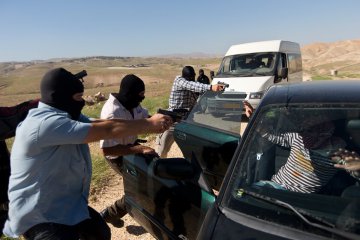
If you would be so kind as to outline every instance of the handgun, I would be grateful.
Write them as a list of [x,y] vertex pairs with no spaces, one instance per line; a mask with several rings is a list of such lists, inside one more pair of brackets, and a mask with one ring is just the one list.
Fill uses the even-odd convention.
[[224,82],[218,81],[217,84],[225,86],[224,87],[224,88],[228,88],[229,86],[229,84]]
[[137,139],[135,142],[135,144],[145,143],[148,141],[145,139]]
[[86,76],[87,76],[87,74],[86,70],[82,70],[81,72],[74,74],[76,78],[81,79]]
[[158,113],[166,115],[171,117],[174,123],[175,122],[180,122],[183,118],[184,116],[185,115],[179,112],[175,112],[162,109],[158,109]]

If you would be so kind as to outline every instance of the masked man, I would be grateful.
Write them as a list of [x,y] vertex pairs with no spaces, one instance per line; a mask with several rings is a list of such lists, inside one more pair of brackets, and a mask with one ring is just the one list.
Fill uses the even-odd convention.
[[[182,75],[175,78],[170,95],[169,102],[169,110],[174,112],[183,113],[190,111],[195,104],[200,93],[204,93],[206,91],[223,91],[225,86],[217,84],[216,85],[204,84],[199,82],[195,82],[195,76],[196,76],[194,68],[190,66],[185,66],[182,71]],[[157,136],[156,142],[157,146],[157,152],[161,158],[166,158],[169,151],[174,141],[173,132],[174,128],[173,126],[167,131],[162,134]]]
[[[127,120],[142,119],[149,117],[147,110],[143,108],[140,104],[145,97],[145,86],[143,81],[139,77],[132,75],[127,75],[121,80],[119,92],[110,94],[109,98],[102,108],[101,115],[101,119],[111,119],[115,118]],[[149,147],[141,145],[137,141],[137,135],[131,135],[133,136],[122,137],[106,140],[101,140],[100,145],[107,161],[113,169],[115,169],[118,173],[122,174],[122,165],[123,161],[122,156],[130,154],[147,154],[156,155],[155,150]],[[122,227],[123,225],[122,217],[127,214],[125,206],[124,196],[113,204],[102,211],[101,214],[106,221],[116,227]]]
[[27,239],[65,239],[69,240],[88,239],[111,239],[110,229],[98,212],[88,206],[88,200],[92,170],[90,152],[87,143],[102,140],[130,136],[137,134],[151,132],[161,132],[167,129],[172,123],[171,118],[158,114],[146,119],[128,121],[115,119],[109,120],[91,120],[80,113],[85,103],[83,97],[84,87],[82,82],[77,76],[62,68],[57,68],[47,72],[42,79],[40,87],[41,97],[38,108],[30,110],[25,120],[18,125],[16,135],[11,154],[11,173],[9,183],[9,214],[3,232],[8,236],[16,238],[22,235]]

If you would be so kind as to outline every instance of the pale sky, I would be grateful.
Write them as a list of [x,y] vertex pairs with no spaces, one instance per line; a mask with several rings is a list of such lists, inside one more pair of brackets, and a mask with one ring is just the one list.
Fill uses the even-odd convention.
[[198,52],[223,55],[230,45],[245,42],[280,39],[298,42],[302,46],[317,42],[334,42],[344,40],[360,39],[360,0],[101,0],[0,0],[0,62],[9,61],[45,60],[53,58],[66,58],[96,56],[153,56],[179,53],[184,54]]

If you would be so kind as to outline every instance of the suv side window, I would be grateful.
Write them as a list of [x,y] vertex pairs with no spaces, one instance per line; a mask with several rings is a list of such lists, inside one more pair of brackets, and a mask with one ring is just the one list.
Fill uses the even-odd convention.
[[[345,231],[360,232],[360,189],[359,182],[360,176],[359,172],[341,170],[334,167],[335,163],[344,164],[343,159],[351,154],[360,154],[360,109],[343,106],[336,107],[332,106],[293,106],[278,106],[266,107],[262,109],[248,134],[244,137],[239,155],[223,203],[227,207],[235,211],[255,216],[260,219],[306,231],[319,231],[319,229],[311,227],[299,218],[297,211],[307,218],[327,227],[335,227]],[[323,235],[329,238],[329,232],[323,231]],[[291,206],[295,211],[290,208],[283,205]]]
[[[223,103],[216,100],[222,97],[222,92],[217,93],[208,91],[201,95],[196,104],[189,114],[185,121],[191,122],[205,126],[209,128],[213,128],[229,132],[236,135],[240,135],[241,125],[241,121],[243,108],[243,104],[239,96],[239,101],[234,102],[230,103]],[[223,109],[229,109],[229,113],[223,112],[219,113],[216,108],[217,105]]]

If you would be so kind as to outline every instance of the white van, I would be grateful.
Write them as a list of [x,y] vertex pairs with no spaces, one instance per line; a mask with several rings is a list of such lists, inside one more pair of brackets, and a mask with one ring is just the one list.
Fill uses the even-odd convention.
[[302,63],[300,45],[294,42],[279,40],[273,40],[271,41],[266,41],[246,43],[231,46],[225,55],[218,71],[211,84],[222,82],[228,85],[223,94],[219,94],[216,100],[208,102],[208,109],[210,113],[219,115],[233,111],[237,113],[242,106],[239,99],[246,100],[256,109],[262,97],[270,86],[277,83],[285,83],[298,82],[302,81]]

